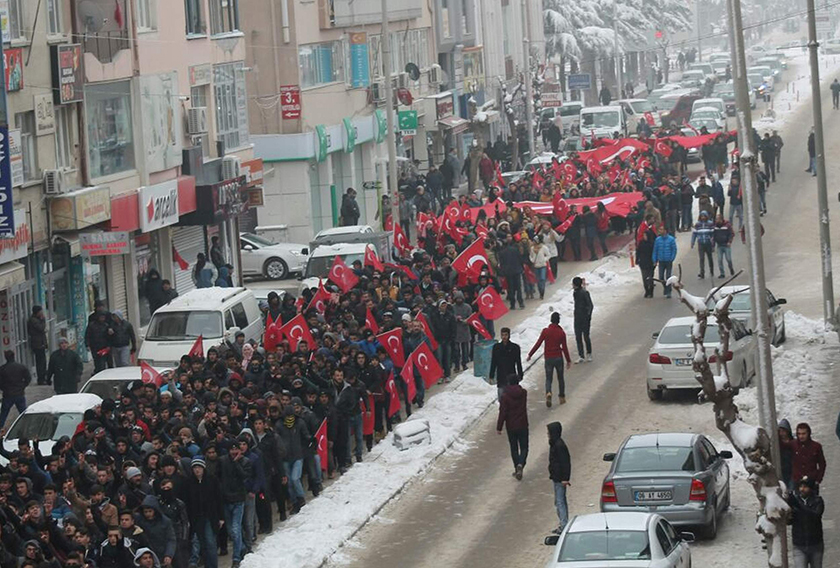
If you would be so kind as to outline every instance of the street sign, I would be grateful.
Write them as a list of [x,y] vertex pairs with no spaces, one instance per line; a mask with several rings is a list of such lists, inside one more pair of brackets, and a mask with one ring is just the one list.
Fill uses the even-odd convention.
[[416,135],[418,123],[418,112],[415,110],[408,110],[404,111],[398,111],[398,128],[403,135]]
[[562,106],[562,96],[560,84],[555,82],[546,82],[543,86],[541,93],[541,98],[540,98],[543,108],[559,107]]
[[568,90],[586,90],[591,89],[591,74],[572,74],[568,76]]
[[281,103],[281,111],[282,119],[286,120],[299,119],[301,116],[301,104],[300,87],[297,85],[284,85],[280,87]]
[[817,14],[815,16],[816,30],[818,33],[831,31],[831,16],[827,14]]

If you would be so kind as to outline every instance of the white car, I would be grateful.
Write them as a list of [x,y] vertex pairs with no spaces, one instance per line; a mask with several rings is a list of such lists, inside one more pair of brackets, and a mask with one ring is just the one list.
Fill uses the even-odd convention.
[[[695,123],[699,123],[702,125],[707,125],[707,129],[711,132],[714,131],[722,131],[726,129],[725,105],[723,111],[715,107],[710,106],[706,107],[695,107],[692,111],[689,121],[691,124],[699,129],[699,126],[695,126]],[[715,125],[714,129],[708,128],[710,121]]]
[[691,555],[688,543],[694,541],[694,534],[687,532],[678,533],[670,523],[658,514],[639,512],[610,512],[574,516],[560,535],[546,536],[544,544],[555,547],[550,561],[546,564],[546,568],[622,568],[689,568],[691,564]]
[[[3,438],[3,448],[10,453],[18,449],[17,443],[19,438],[39,439],[39,450],[43,456],[49,455],[55,442],[64,436],[72,438],[78,425],[82,422],[84,412],[101,404],[103,400],[98,395],[90,393],[56,395],[29,405],[23,413],[19,415]],[[9,462],[4,458],[0,458],[0,462],[4,465]]]
[[699,88],[705,83],[706,77],[705,73],[700,70],[688,70],[683,72],[680,82],[680,85],[686,88]]
[[286,279],[291,273],[301,273],[305,267],[308,257],[308,249],[306,245],[287,243],[274,243],[252,233],[241,233],[240,240],[242,272],[243,276],[256,275],[275,280]]
[[748,74],[753,72],[761,74],[762,79],[769,87],[770,91],[774,90],[775,77],[774,72],[769,66],[763,65],[758,65],[747,68]]
[[[108,398],[118,400],[123,390],[135,381],[143,381],[141,366],[129,366],[127,367],[119,367],[103,370],[89,378],[81,388],[80,393],[92,393],[104,399]],[[171,371],[171,368],[155,368],[154,370],[162,375]]]
[[[724,286],[709,302],[710,308],[714,308],[715,304],[727,294],[737,292],[734,296],[729,309],[731,319],[737,320],[744,324],[748,329],[754,329],[751,311],[751,297],[750,286]],[[786,338],[783,305],[788,302],[783,298],[777,298],[767,289],[769,332],[772,344],[777,346],[784,342]]]
[[[687,149],[687,163],[696,163],[702,161],[701,158],[700,148],[695,147]],[[690,128],[685,127],[681,129],[682,135],[688,137],[693,137],[698,135]]]
[[[691,340],[692,328],[696,318],[690,316],[671,318],[659,332],[653,335],[655,341],[649,352],[647,367],[646,390],[650,400],[660,400],[665,390],[699,389],[700,385],[695,378],[693,367],[694,347]],[[748,385],[756,371],[756,346],[752,333],[738,319],[733,319],[729,350],[724,355],[727,365],[730,383],[736,390]],[[714,352],[720,341],[717,323],[714,317],[710,316],[705,335],[704,342],[709,363],[716,363]],[[712,364],[712,371],[717,366]]]
[[692,104],[692,111],[708,108],[712,108],[718,110],[722,115],[726,115],[726,105],[724,99],[717,97],[711,98],[696,99]]

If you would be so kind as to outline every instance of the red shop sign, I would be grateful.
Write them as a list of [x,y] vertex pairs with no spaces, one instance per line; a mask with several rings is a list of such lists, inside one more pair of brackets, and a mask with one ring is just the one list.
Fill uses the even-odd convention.
[[281,111],[283,119],[299,119],[301,116],[301,107],[300,88],[296,85],[285,85],[280,87],[281,103]]

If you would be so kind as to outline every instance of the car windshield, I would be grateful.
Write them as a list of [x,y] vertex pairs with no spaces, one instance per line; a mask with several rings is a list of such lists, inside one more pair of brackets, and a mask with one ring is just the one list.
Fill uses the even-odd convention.
[[[741,293],[734,295],[730,307],[730,311],[751,311],[751,297],[749,291],[746,291]],[[715,305],[720,298],[710,299],[708,305],[710,309],[714,309]]]
[[719,113],[716,111],[702,110],[698,110],[693,113],[692,119],[709,119],[713,120],[719,118]]
[[271,246],[276,244],[262,237],[252,234],[248,233],[243,235],[247,240],[257,245],[262,246]]
[[205,339],[222,337],[223,333],[221,312],[216,311],[176,311],[171,312],[159,312],[155,313],[149,325],[146,340],[169,341],[176,341],[194,339],[201,335]]
[[618,127],[619,123],[619,116],[617,111],[609,111],[608,112],[586,113],[582,114],[581,117],[582,124],[581,128],[607,128]]
[[[691,344],[691,325],[676,325],[665,327],[657,338],[660,344]],[[717,325],[707,325],[704,340],[706,344],[716,344],[720,341]]]
[[631,103],[629,103],[634,113],[638,113],[653,112],[654,108],[650,102],[646,100],[642,100],[638,101],[634,101]]
[[693,119],[689,121],[690,125],[699,130],[704,127],[709,131],[715,131],[718,129],[718,125],[715,120],[711,119],[704,119],[696,120],[698,119]]
[[612,560],[651,560],[651,553],[647,533],[643,531],[613,530],[593,531],[567,533],[563,541],[562,547],[557,562],[601,561]]
[[579,105],[568,105],[560,107],[560,117],[574,117],[579,115],[580,110],[581,106]]
[[704,72],[697,70],[691,70],[683,73],[682,80],[689,80],[704,79]]
[[[310,257],[307,263],[304,277],[309,278],[313,278],[326,277],[336,257],[335,256]],[[354,254],[339,255],[349,267],[357,260],[364,261],[364,253],[356,253]]]
[[85,393],[92,393],[97,395],[104,399],[118,399],[124,387],[130,383],[133,379],[106,379],[102,380],[93,380],[86,383],[80,392]]
[[689,447],[655,446],[639,447],[626,448],[620,452],[616,466],[616,473],[651,472],[659,472],[676,471],[695,472],[695,467],[693,449]]
[[14,424],[6,436],[7,439],[18,439],[23,438],[43,440],[57,440],[63,436],[72,437],[78,425],[82,419],[82,414],[78,413],[31,413],[25,412]]

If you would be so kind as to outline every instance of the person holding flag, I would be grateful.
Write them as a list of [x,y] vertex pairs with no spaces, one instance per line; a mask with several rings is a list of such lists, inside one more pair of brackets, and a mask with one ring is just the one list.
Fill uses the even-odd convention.
[[460,290],[455,290],[452,295],[454,302],[452,306],[452,312],[456,321],[456,325],[452,356],[454,365],[455,374],[461,370],[465,370],[470,359],[472,340],[472,334],[468,320],[473,313],[472,309],[468,303],[466,303],[464,293]]

